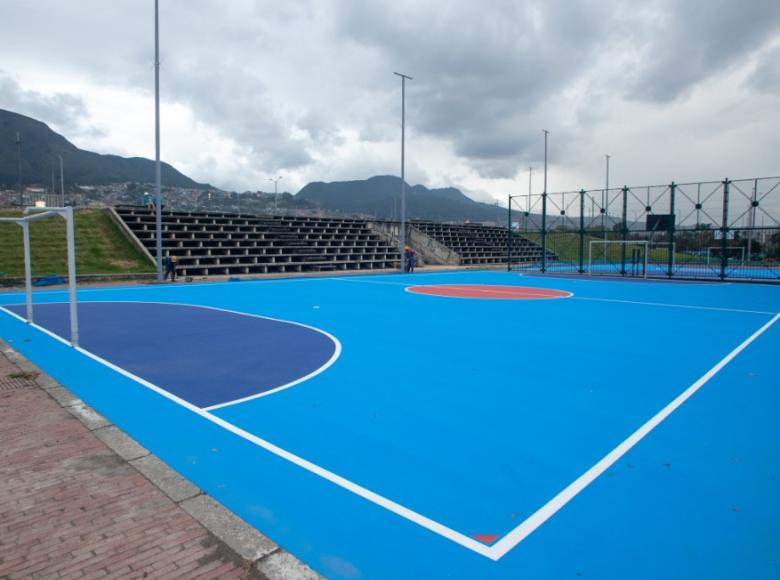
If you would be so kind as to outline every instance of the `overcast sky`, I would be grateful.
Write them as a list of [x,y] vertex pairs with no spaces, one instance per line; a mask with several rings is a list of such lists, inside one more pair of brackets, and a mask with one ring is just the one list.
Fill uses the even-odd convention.
[[[606,154],[610,154],[610,184],[638,185],[780,174],[780,2],[774,0],[557,1],[485,0],[470,2],[447,0],[160,0],[161,46],[162,157],[189,176],[225,189],[273,191],[272,177],[281,176],[280,190],[295,192],[308,182],[362,179],[378,174],[400,174],[401,83],[394,70],[414,77],[407,85],[407,181],[433,187],[455,185],[476,199],[490,201],[528,190],[528,167],[534,168],[533,190],[541,190],[544,153],[543,129],[549,130],[548,191],[603,187]],[[3,37],[0,46],[0,107],[38,118],[82,148],[102,153],[154,158],[153,0],[2,0]]]

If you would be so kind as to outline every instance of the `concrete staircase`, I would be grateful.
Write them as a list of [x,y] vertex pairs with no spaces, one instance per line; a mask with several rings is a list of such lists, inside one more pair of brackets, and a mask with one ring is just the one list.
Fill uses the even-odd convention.
[[[457,254],[462,265],[497,264],[507,262],[507,232],[505,228],[475,224],[448,224],[416,220],[410,223],[414,228]],[[541,260],[542,250],[539,245],[515,233],[512,237],[511,244],[512,263],[535,262]],[[547,260],[553,260],[557,257],[553,252],[547,251]]]
[[[397,269],[399,265],[397,249],[390,246],[379,236],[371,231],[364,220],[351,219],[248,215],[213,212],[186,212],[164,211],[162,215],[162,239],[163,251],[176,256],[178,273],[183,276],[206,276],[342,270]],[[116,206],[115,211],[135,238],[154,256],[156,249],[154,212],[142,206]]]

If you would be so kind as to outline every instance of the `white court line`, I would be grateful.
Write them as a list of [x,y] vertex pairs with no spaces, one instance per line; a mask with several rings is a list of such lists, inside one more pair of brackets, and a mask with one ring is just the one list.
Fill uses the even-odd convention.
[[631,449],[686,401],[741,352],[776,322],[780,317],[779,312],[770,320],[739,345],[659,412],[589,469],[508,534],[491,547],[491,557],[497,560],[522,541],[558,511]]
[[[469,297],[449,296],[422,293],[411,290],[416,286],[423,287],[434,285],[443,287],[450,286],[463,286],[469,284],[457,283],[437,284],[433,283],[427,284],[422,281],[415,283],[390,282],[380,281],[359,280],[340,278],[332,278],[333,281],[356,282],[370,284],[404,286],[406,293],[445,298],[459,298],[461,299]],[[502,294],[501,290],[482,289],[473,290],[473,291],[488,294]],[[542,294],[541,297],[548,299],[570,298],[574,294],[572,292],[566,291],[568,295],[562,296],[546,296]],[[522,288],[542,293],[549,289],[546,288],[527,287]],[[520,288],[520,287],[509,285],[503,285],[509,287]],[[505,297],[508,299],[514,299],[511,297]]]
[[[238,427],[219,417],[184,400],[154,384],[120,367],[81,347],[72,347],[76,351],[168,399],[207,420],[256,445],[367,500],[483,556],[489,557],[490,548],[486,545],[372,491],[283,449]],[[70,347],[70,342],[34,323],[29,325]],[[27,324],[24,318],[0,306],[1,310]]]
[[[90,301],[90,303],[107,304],[149,304],[182,306],[212,310],[289,324],[309,329],[324,335],[334,343],[334,352],[324,364],[308,374],[293,381],[263,392],[202,408],[206,411],[210,411],[259,398],[284,390],[301,383],[322,373],[335,363],[342,351],[342,345],[336,337],[324,330],[302,323],[249,313],[205,305],[196,305],[184,303],[151,301],[126,301],[108,300],[106,301]],[[70,342],[40,326],[33,323],[34,327],[70,346]],[[1,306],[0,309],[27,323],[26,319]],[[47,302],[39,304],[63,304],[66,302]]]
[[[468,299],[472,297],[466,296],[451,296],[440,294],[431,294],[424,292],[416,292],[415,288],[423,288],[431,286],[441,287],[454,286],[469,286],[462,284],[418,284],[405,288],[405,293],[444,298]],[[502,285],[503,288],[513,288],[527,290],[538,291],[538,294],[528,295],[527,298],[532,299],[537,298],[552,299],[571,298],[574,294],[566,290],[566,295],[560,296],[551,296],[543,294],[550,289],[545,288],[527,287],[507,285]],[[484,288],[469,288],[470,291],[489,295],[494,294],[500,295],[508,300],[521,300],[527,297],[521,297],[505,296],[503,290],[492,290]]]
[[[741,309],[736,309],[717,307],[689,305],[669,303],[661,303],[602,298],[594,298],[579,296],[575,296],[573,292],[568,291],[570,296],[552,297],[549,298],[572,298],[578,300],[623,303],[628,304],[663,307],[733,312],[755,314],[774,315],[776,312]],[[409,287],[418,286],[425,286],[425,284],[416,284],[408,283],[359,280],[339,278],[330,278],[336,281],[356,282],[370,284],[393,285],[404,286],[409,293]],[[435,284],[441,286],[451,286],[464,285],[457,283],[449,284]],[[550,280],[551,279],[538,276],[526,276],[531,278]],[[546,290],[540,287],[540,291]],[[491,292],[488,290],[483,290],[485,292]],[[582,280],[586,282],[589,280]]]
[[[34,328],[42,332],[67,346],[71,347],[72,345],[69,341],[52,332],[45,328],[34,323],[30,323],[22,316],[17,314],[10,310],[9,310],[2,306],[0,306],[0,310],[21,321],[26,325]],[[64,302],[56,302],[53,304],[61,304]]]
[[[85,295],[115,291],[134,291],[179,290],[186,288],[213,287],[229,286],[233,287],[251,285],[258,283],[266,284],[275,283],[307,282],[321,280],[332,280],[336,279],[350,281],[347,276],[301,276],[299,277],[257,278],[242,279],[238,282],[180,282],[159,284],[108,286],[79,288],[78,295]],[[48,294],[67,293],[67,288],[50,289],[44,288],[34,289],[35,295]],[[354,278],[365,277],[386,277],[400,275],[392,273],[371,273],[369,274],[351,274]],[[0,296],[24,296],[24,291],[18,291],[0,292]],[[420,273],[419,276],[427,276],[453,273],[458,271],[449,271],[447,272],[432,272]]]
[[642,278],[598,275],[589,277],[574,271],[571,276],[564,272],[562,273],[555,271],[550,274],[536,274],[513,271],[512,273],[518,276],[548,280],[557,278],[576,282],[591,283],[617,282],[622,281],[641,284],[644,283],[663,283],[688,286],[704,286],[715,287],[730,286],[736,284],[733,282],[724,282],[717,278],[710,280],[702,278],[672,278],[672,279],[656,277]]
[[393,282],[370,280],[355,279],[349,278],[334,277],[332,278],[328,278],[328,280],[344,282],[352,282],[368,284],[390,285],[403,286],[409,286],[415,284],[400,282]]
[[[334,473],[287,451],[173,395],[161,388],[119,367],[80,347],[74,347],[77,351],[197,414],[203,418],[260,447],[365,499],[485,557],[497,561],[526,538],[602,474],[700,389],[725,366],[774,324],[780,317],[779,312],[771,319],[733,350],[676,398],[593,466],[492,546],[488,546]],[[69,346],[70,342],[34,324],[31,325]],[[23,318],[1,307],[3,311],[24,322]]]
[[602,298],[595,298],[589,297],[577,296],[573,299],[579,300],[622,303],[629,304],[662,307],[678,308],[702,310],[745,313],[755,314],[774,315],[776,312],[740,309],[691,305],[668,303],[661,303]]

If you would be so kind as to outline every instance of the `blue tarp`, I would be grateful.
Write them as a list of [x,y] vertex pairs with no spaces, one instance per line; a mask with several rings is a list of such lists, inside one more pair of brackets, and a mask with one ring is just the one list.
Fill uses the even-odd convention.
[[65,280],[61,277],[56,275],[50,275],[48,276],[40,277],[36,279],[32,282],[33,286],[39,286],[60,285],[65,284]]

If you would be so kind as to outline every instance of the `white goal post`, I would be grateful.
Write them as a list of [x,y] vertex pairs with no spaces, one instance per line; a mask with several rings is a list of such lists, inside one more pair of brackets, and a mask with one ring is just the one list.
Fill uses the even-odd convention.
[[[724,248],[721,246],[711,246],[707,248],[706,263],[709,267],[711,260],[715,260],[718,264],[722,258],[721,255],[714,255],[714,254],[723,252]],[[727,257],[731,259],[733,253],[739,252],[739,263],[744,265],[745,259],[745,248],[742,246],[727,246],[725,249],[727,253]]]
[[[649,249],[651,251],[660,248],[666,248],[668,253],[671,248],[671,266],[674,271],[676,267],[676,242],[659,242],[651,241]],[[650,260],[651,263],[660,263],[655,260]],[[665,264],[669,262],[668,261],[660,262]]]
[[31,222],[58,216],[63,217],[66,221],[67,259],[68,264],[70,320],[71,340],[71,346],[78,346],[79,338],[79,332],[76,297],[76,278],[75,239],[72,207],[52,207],[48,208],[32,207],[26,207],[22,217],[10,217],[0,218],[0,222],[13,222],[22,227],[23,237],[25,276],[26,310],[26,320],[28,324],[34,324],[32,293],[32,276],[29,226]]
[[592,240],[589,242],[588,255],[588,275],[593,275],[594,271],[593,267],[594,263],[594,246],[603,246],[603,250],[601,254],[605,260],[601,263],[623,265],[622,259],[617,261],[609,261],[607,258],[610,246],[623,247],[627,249],[632,246],[637,246],[643,248],[642,264],[643,270],[643,277],[647,279],[648,267],[649,244],[647,240]]

